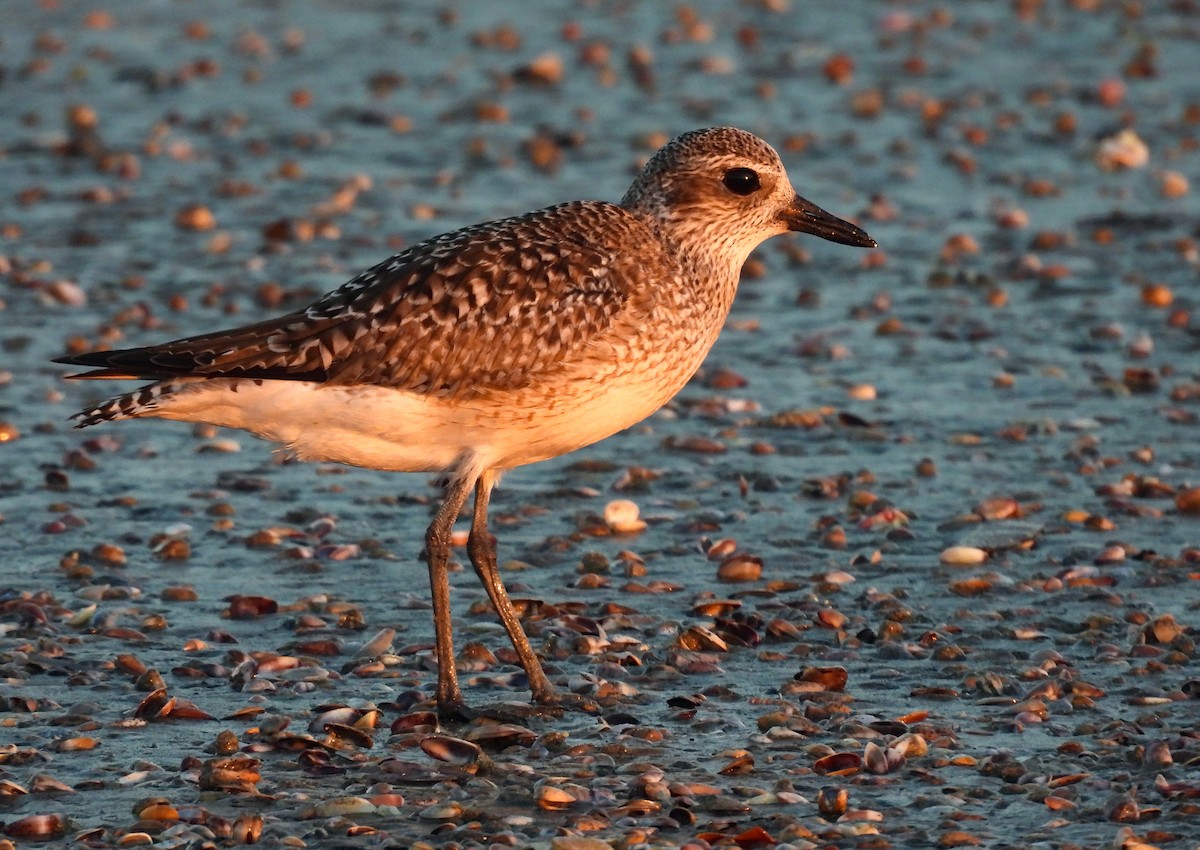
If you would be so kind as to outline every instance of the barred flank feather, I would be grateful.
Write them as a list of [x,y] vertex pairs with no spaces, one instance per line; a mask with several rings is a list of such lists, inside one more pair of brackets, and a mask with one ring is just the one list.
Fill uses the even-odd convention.
[[83,410],[71,417],[76,423],[75,428],[85,428],[104,422],[144,416],[156,409],[163,398],[174,392],[178,388],[177,384],[168,381],[148,385],[134,391],[111,398],[99,405]]

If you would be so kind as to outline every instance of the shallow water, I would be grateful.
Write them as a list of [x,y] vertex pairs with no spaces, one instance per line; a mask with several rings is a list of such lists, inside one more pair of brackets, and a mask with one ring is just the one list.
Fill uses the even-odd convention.
[[[1131,841],[1193,847],[1200,708],[1194,639],[1199,590],[1196,320],[1199,95],[1194,72],[1200,18],[1192,4],[854,3],[831,6],[695,3],[689,13],[652,3],[532,4],[521,18],[497,5],[243,3],[219,17],[185,3],[53,4],[8,10],[0,58],[0,188],[0,304],[0,460],[0,669],[4,669],[0,777],[31,790],[39,773],[76,787],[76,794],[11,794],[2,821],[58,811],[99,847],[145,828],[170,847],[196,838],[185,826],[137,823],[135,803],[156,795],[227,818],[262,810],[265,842],[488,846],[489,837],[541,846],[574,830],[625,847],[737,836],[756,826],[789,845],[1095,847]],[[570,457],[510,473],[495,496],[494,522],[513,595],[576,610],[616,642],[605,657],[571,652],[568,620],[550,615],[529,625],[565,683],[589,674],[636,691],[602,715],[530,719],[539,743],[491,753],[492,771],[448,778],[403,735],[385,734],[412,690],[432,688],[422,535],[438,491],[425,478],[287,463],[249,436],[130,421],[76,433],[64,420],[107,388],[65,383],[50,358],[73,344],[138,345],[272,315],[328,290],[400,246],[457,226],[579,197],[619,198],[638,164],[666,137],[703,124],[738,124],[778,146],[800,192],[835,213],[856,217],[883,247],[870,255],[811,239],[773,240],[757,254],[726,330],[700,376],[665,410],[637,428]],[[337,771],[308,770],[249,718],[129,723],[146,694],[113,659],[125,652],[162,673],[168,692],[218,719],[257,705],[303,729],[323,705],[384,706],[373,747],[337,751]],[[679,633],[715,622],[695,605],[708,595],[739,600],[749,634],[769,639],[768,620],[786,620],[796,634],[700,658],[678,651]],[[263,748],[259,796],[198,790],[195,766],[223,728]],[[866,725],[902,717],[931,747],[888,773],[816,774],[817,758],[895,739]],[[506,642],[469,570],[453,576],[458,637],[502,653]],[[379,792],[384,781],[406,797],[399,810],[348,818],[304,817],[317,801]],[[723,585],[703,549],[723,537],[764,561],[760,581]],[[613,813],[651,763],[680,785],[661,813]],[[527,698],[500,662],[466,674],[473,703]],[[1144,166],[1103,170],[1096,151],[1126,126],[1149,147]],[[635,537],[608,537],[595,517],[619,497],[635,499],[650,527]],[[538,779],[616,790],[553,812],[534,807]],[[238,680],[234,651],[304,657],[300,672]],[[354,647],[390,626],[397,658],[378,674],[355,675]],[[849,670],[845,691],[797,693],[794,674],[837,664]],[[248,621],[223,616],[234,593],[266,596],[291,609]],[[547,51],[561,57],[560,82],[534,86],[513,73]],[[794,739],[759,729],[759,718],[777,709],[816,724]],[[553,169],[536,168],[525,144],[541,132],[564,143]],[[590,551],[609,558],[608,588],[581,587],[580,561]],[[857,817],[822,817],[817,792],[845,787]],[[175,226],[178,211],[194,203],[211,210],[217,227],[199,232]],[[650,49],[653,89],[636,84],[626,56],[636,44]],[[988,551],[979,566],[943,566],[939,554],[958,543]],[[63,112],[82,103],[99,116],[95,139],[69,127]],[[457,800],[472,809],[441,826],[418,813]],[[838,85],[824,73],[835,53],[853,60],[853,79]],[[1048,682],[1056,693],[1018,718],[1011,706]],[[640,489],[616,491],[632,464],[657,474]],[[341,642],[333,657],[301,651],[314,634]],[[871,492],[908,518],[878,517],[858,493]],[[163,558],[160,535],[188,541],[187,558]],[[95,749],[55,753],[56,739],[96,737]],[[407,783],[385,768],[388,757],[421,764]],[[748,772],[720,772],[741,749],[755,757]],[[180,667],[221,663],[224,674],[192,679]],[[622,549],[645,560],[645,576],[626,577]],[[359,628],[338,627],[339,604],[361,612]],[[247,546],[263,529],[285,529],[277,545]],[[164,600],[165,588],[192,586],[196,602]],[[338,519],[325,538],[304,530],[325,514]],[[104,543],[124,551],[124,567],[103,561]],[[1194,185],[1168,198],[1169,171]],[[679,803],[698,782],[721,792]],[[708,691],[692,716],[677,699]],[[682,804],[695,823],[662,820]],[[305,611],[329,627],[304,633]]]

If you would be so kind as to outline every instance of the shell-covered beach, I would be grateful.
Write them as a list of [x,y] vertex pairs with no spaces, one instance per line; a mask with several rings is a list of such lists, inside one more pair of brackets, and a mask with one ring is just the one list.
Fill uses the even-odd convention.
[[[1194,848],[1200,846],[1200,469],[1197,286],[1200,281],[1200,6],[1193,2],[1083,0],[685,3],[43,2],[6,8],[0,43],[0,612],[0,846],[314,847],[755,848]],[[709,125],[741,126],[777,148],[800,195],[867,229],[881,247],[861,252],[800,235],[772,239],[747,263],[732,316],[703,369],[672,403],[640,425],[584,451],[507,474],[492,502],[503,576],[554,683],[600,703],[601,714],[532,715],[521,669],[469,565],[451,576],[460,669],[469,702],[502,707],[507,722],[437,723],[424,534],[440,495],[434,479],[296,461],[244,433],[145,420],[72,430],[72,413],[135,384],[68,384],[55,355],[152,344],[296,310],[388,255],[447,230],[578,198],[619,199],[646,158],[677,133]]]

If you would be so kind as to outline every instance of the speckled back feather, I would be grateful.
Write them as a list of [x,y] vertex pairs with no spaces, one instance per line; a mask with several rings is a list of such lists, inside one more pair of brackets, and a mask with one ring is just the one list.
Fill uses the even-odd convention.
[[[102,367],[106,375],[161,379],[182,376],[304,380],[343,385],[368,384],[441,395],[517,389],[574,359],[573,355],[611,328],[614,317],[639,300],[645,311],[656,296],[653,287],[635,288],[639,280],[654,279],[657,246],[644,222],[614,204],[588,201],[569,203],[448,233],[414,246],[369,269],[301,311],[261,323],[144,348],[81,355],[70,362]],[[616,237],[599,242],[590,237],[596,229]]]

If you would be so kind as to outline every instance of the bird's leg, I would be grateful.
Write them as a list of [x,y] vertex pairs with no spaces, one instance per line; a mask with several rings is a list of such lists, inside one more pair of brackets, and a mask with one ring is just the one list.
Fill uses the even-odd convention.
[[541,703],[554,700],[555,692],[528,640],[499,574],[496,555],[487,527],[487,514],[494,477],[492,471],[486,471],[476,480],[473,519],[467,546],[470,560],[504,627],[527,675],[534,701]]
[[449,484],[442,504],[426,532],[426,552],[429,573],[435,632],[435,647],[438,666],[437,701],[439,715],[450,720],[465,717],[465,706],[457,677],[453,645],[448,564],[453,526],[474,483],[470,477],[455,477]]
[[483,473],[476,482],[473,519],[467,546],[470,560],[504,627],[526,673],[534,702],[544,705],[556,705],[571,704],[588,711],[594,711],[598,708],[593,701],[573,694],[561,694],[551,685],[525,633],[499,573],[496,552],[487,528],[487,512],[494,479],[494,472],[490,470]]

